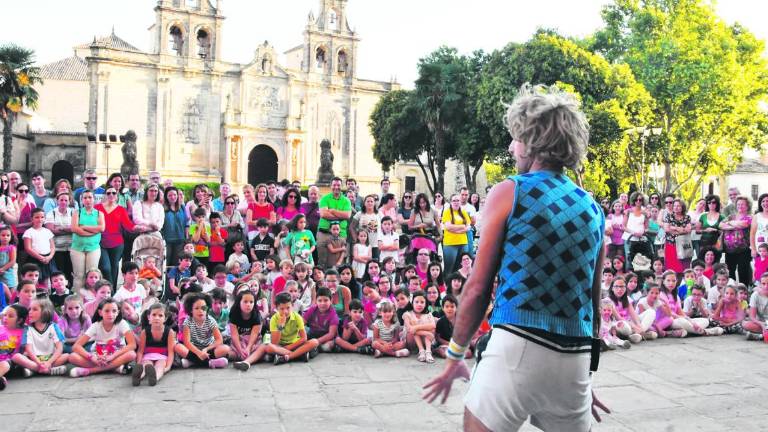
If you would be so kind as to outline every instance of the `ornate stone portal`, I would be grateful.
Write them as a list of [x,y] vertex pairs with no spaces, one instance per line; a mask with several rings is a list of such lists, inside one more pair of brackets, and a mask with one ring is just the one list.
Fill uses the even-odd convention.
[[317,184],[326,186],[330,184],[331,180],[334,176],[333,167],[333,163],[334,157],[331,151],[331,142],[327,139],[323,139],[320,144],[321,149],[320,160],[320,166],[317,175]]

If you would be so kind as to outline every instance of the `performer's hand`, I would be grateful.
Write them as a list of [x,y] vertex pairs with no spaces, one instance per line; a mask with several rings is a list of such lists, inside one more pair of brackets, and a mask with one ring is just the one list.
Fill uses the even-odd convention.
[[445,403],[449,395],[454,380],[458,378],[468,382],[470,376],[469,369],[464,361],[459,361],[447,360],[444,370],[441,374],[423,386],[426,391],[423,395],[423,399],[430,403],[442,395],[441,404]]
[[593,417],[598,423],[602,420],[600,415],[598,412],[597,408],[600,408],[604,412],[608,414],[611,413],[610,409],[606,406],[597,398],[593,388],[592,393],[592,404],[591,408]]

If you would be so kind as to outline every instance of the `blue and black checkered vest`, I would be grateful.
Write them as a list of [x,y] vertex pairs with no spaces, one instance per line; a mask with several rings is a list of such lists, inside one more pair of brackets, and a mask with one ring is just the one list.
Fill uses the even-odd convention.
[[538,171],[508,178],[516,183],[513,210],[507,219],[503,255],[499,273],[499,282],[490,323],[511,325],[540,329],[554,334],[573,337],[591,337],[593,332],[592,288],[595,266],[603,239],[605,217],[593,198],[561,172]]

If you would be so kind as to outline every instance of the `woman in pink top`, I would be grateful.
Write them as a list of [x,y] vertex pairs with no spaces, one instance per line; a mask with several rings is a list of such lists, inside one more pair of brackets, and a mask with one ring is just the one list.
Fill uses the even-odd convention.
[[297,188],[288,188],[283,195],[281,206],[277,210],[277,215],[280,219],[291,220],[295,215],[300,213],[301,196]]
[[116,287],[117,278],[119,269],[118,263],[122,257],[124,248],[124,239],[122,231],[136,232],[135,226],[129,217],[126,209],[117,203],[117,190],[113,187],[109,186],[105,192],[104,199],[102,203],[96,205],[94,208],[104,215],[105,229],[102,233],[100,245],[101,247],[101,254],[99,266],[104,276],[111,282],[113,287]]
[[624,244],[623,235],[625,230],[624,225],[623,204],[619,201],[615,201],[612,205],[612,209],[611,213],[607,215],[605,227],[605,233],[610,239],[607,245],[606,256],[611,259],[617,256],[623,256],[624,252]]

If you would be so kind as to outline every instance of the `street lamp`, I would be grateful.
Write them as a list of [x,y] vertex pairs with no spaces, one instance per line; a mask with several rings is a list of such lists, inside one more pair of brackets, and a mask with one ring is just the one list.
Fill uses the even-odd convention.
[[109,151],[111,148],[113,143],[118,143],[118,139],[121,144],[125,143],[125,135],[121,135],[109,134],[102,133],[97,136],[91,134],[87,135],[88,142],[97,145],[102,145],[104,149],[105,153],[106,169],[106,175],[109,176]]
[[640,191],[644,193],[646,192],[647,187],[645,163],[645,149],[647,141],[651,136],[659,136],[662,132],[662,128],[657,128],[651,127],[641,126],[628,129],[624,132],[628,135],[633,136],[637,136],[641,145],[641,167],[640,172],[641,178]]

